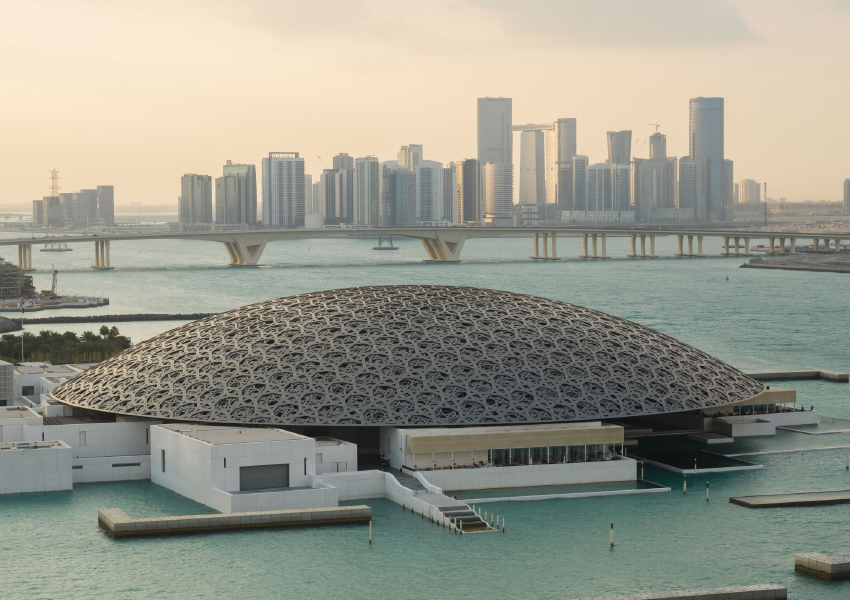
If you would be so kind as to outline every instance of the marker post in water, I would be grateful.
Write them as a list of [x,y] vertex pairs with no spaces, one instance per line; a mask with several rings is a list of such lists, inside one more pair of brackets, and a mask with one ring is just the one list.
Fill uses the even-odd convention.
[[697,460],[695,457],[694,472],[694,479],[696,479],[697,473]]
[[688,475],[684,474],[684,479],[683,494],[686,494],[687,492],[687,476]]
[[707,482],[706,485],[706,501],[709,501],[709,482]]
[[611,522],[610,527],[610,546],[613,547],[614,545],[614,531],[613,522]]
[[372,521],[370,518],[369,525],[369,542],[371,545],[372,541]]

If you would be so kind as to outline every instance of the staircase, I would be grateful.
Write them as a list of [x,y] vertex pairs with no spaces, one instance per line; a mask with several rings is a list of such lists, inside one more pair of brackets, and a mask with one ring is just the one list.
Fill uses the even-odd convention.
[[419,479],[392,468],[384,469],[393,475],[400,485],[413,491],[417,499],[435,507],[455,524],[458,529],[465,533],[488,531],[495,531],[465,503],[440,494],[436,494],[428,491]]

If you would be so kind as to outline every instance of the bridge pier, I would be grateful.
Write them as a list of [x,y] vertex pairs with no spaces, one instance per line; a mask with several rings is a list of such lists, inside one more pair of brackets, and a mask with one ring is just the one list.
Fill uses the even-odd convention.
[[678,253],[674,255],[680,257],[684,255],[683,248],[683,243],[684,235],[679,234],[681,235],[677,235],[678,241]]
[[729,242],[730,236],[724,236],[722,237],[723,243],[721,255],[726,256],[730,255],[729,254]]
[[734,237],[734,254],[739,256],[740,252],[740,237]]
[[32,244],[18,244],[18,260],[20,269],[25,272],[31,272],[36,270],[32,266]]
[[[534,255],[529,258],[539,260],[560,260],[556,253],[556,240],[557,232],[548,233],[545,232],[541,233],[534,233]],[[548,256],[548,238],[551,234],[552,250],[552,255]],[[541,256],[539,252],[539,237],[542,236],[543,246],[543,255]]]
[[[606,248],[606,234],[582,234],[583,238],[583,251],[582,258],[601,259],[608,259]],[[591,242],[592,254],[588,256],[587,237],[591,235]],[[598,253],[600,249],[602,253]]]
[[750,239],[751,238],[748,237],[744,238],[745,244],[745,255],[749,255],[750,253]]
[[426,262],[460,262],[460,254],[463,246],[470,234],[461,230],[450,230],[445,232],[437,231],[434,232],[434,238],[420,238],[429,258],[423,260]]
[[819,242],[820,240],[818,238],[814,238],[813,241],[813,247],[814,253],[818,253],[819,251]]
[[95,240],[95,264],[92,265],[92,268],[100,270],[112,270],[113,268],[110,264],[110,244],[109,240]]
[[703,236],[697,236],[698,240],[698,256],[704,256],[703,251]]
[[246,233],[244,234],[231,234],[230,240],[221,242],[224,244],[230,258],[229,266],[248,267],[252,267],[259,266],[259,261],[264,250],[270,238],[268,234],[256,234]]
[[791,237],[793,238],[790,238],[790,246],[789,253],[791,254],[795,254],[796,250],[796,238]]

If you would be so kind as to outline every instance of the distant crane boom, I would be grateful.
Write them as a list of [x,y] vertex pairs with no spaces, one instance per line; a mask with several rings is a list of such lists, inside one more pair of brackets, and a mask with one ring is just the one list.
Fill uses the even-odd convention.
[[654,126],[656,129],[656,133],[657,133],[660,127],[660,124],[654,123],[647,123],[647,125]]

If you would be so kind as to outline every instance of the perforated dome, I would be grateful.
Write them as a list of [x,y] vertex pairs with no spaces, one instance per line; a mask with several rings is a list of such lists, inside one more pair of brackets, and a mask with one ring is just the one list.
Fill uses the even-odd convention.
[[388,286],[345,289],[299,295],[247,306],[187,324],[139,344],[64,383],[51,393],[55,399],[73,406],[127,415],[221,423],[296,425],[437,425],[559,422],[658,414],[722,405],[750,398],[763,391],[763,385],[711,356],[649,328],[584,307],[510,292],[448,286]]

